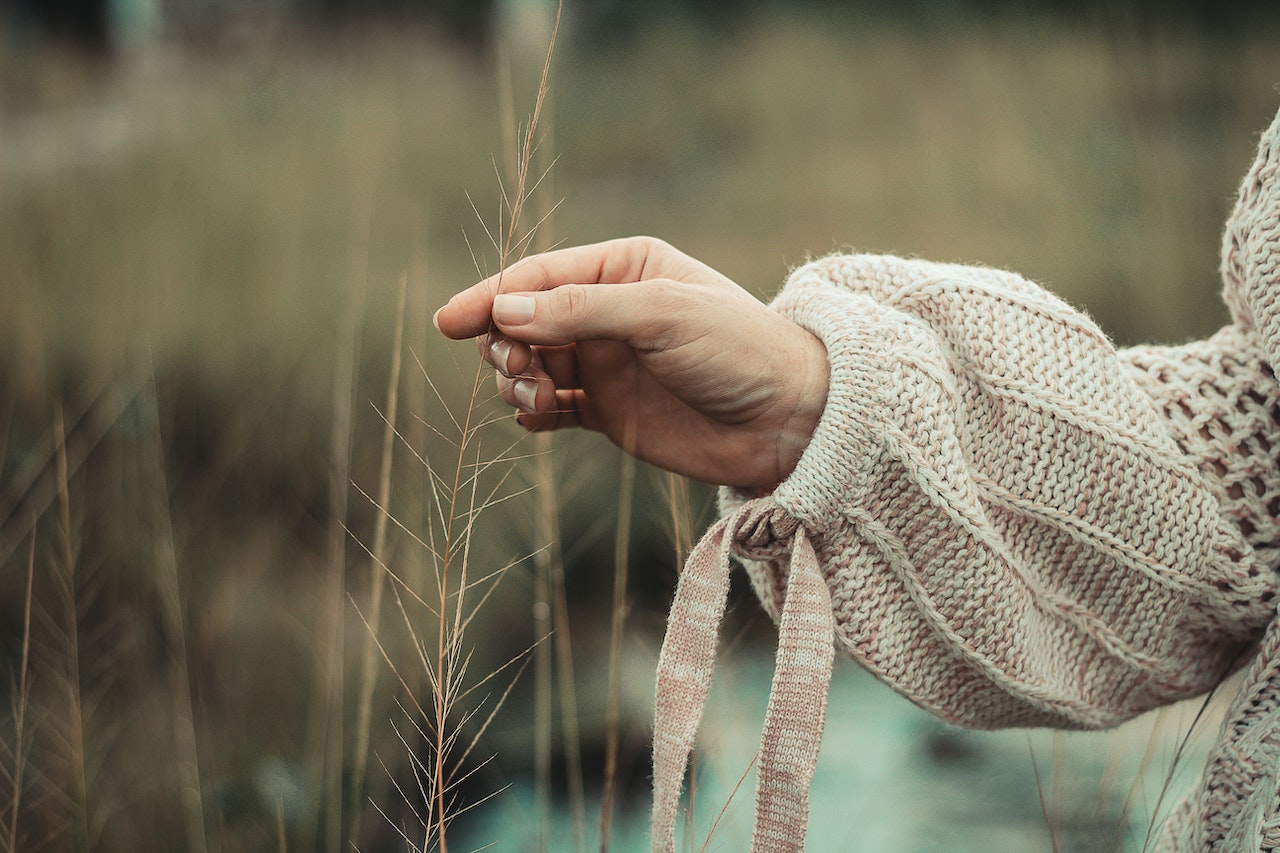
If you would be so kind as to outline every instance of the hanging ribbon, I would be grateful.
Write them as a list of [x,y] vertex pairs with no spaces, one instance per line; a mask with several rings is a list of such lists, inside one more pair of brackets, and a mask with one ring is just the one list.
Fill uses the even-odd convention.
[[652,850],[656,853],[674,853],[680,792],[710,688],[719,630],[726,605],[733,547],[778,553],[778,544],[789,545],[787,580],[779,623],[775,669],[761,738],[752,847],[758,853],[803,851],[808,812],[808,792],[821,744],[834,651],[834,619],[829,591],[804,528],[768,497],[750,502],[716,523],[693,549],[678,582],[657,670],[653,755],[654,767],[654,808],[652,822]]

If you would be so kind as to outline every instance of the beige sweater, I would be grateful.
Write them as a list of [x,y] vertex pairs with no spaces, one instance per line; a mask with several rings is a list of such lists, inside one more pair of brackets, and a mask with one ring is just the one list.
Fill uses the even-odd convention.
[[779,625],[778,660],[761,742],[753,851],[802,850],[810,782],[820,742],[834,645],[916,703],[955,723],[982,728],[1010,726],[1105,727],[1172,701],[1204,693],[1243,665],[1249,668],[1198,787],[1163,826],[1158,850],[1280,850],[1280,620],[1275,620],[1280,552],[1280,389],[1274,371],[1280,351],[1280,116],[1265,134],[1225,233],[1222,268],[1233,324],[1203,343],[1117,351],[1089,319],[1033,284],[1007,272],[877,256],[834,256],[799,268],[775,302],[776,309],[823,339],[832,372],[826,412],[796,471],[769,496],[722,493],[722,517],[697,547],[680,579],[659,666],[655,726],[654,850],[672,851],[683,776],[709,686],[732,553],[746,563],[756,590]]

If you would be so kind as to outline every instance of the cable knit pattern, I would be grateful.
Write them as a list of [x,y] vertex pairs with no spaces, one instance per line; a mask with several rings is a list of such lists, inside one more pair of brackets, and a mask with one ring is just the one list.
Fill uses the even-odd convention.
[[[669,849],[680,782],[705,695],[712,665],[729,549],[743,559],[765,608],[781,622],[779,659],[762,753],[754,850],[802,850],[804,817],[764,842],[760,827],[777,823],[760,793],[778,785],[804,800],[820,736],[826,687],[805,630],[834,643],[899,692],[950,721],[974,727],[1021,726],[1102,727],[1212,688],[1241,665],[1249,668],[1197,791],[1175,811],[1159,838],[1162,851],[1280,850],[1280,629],[1274,619],[1280,558],[1280,390],[1274,372],[1280,345],[1280,116],[1266,134],[1224,235],[1223,275],[1234,324],[1208,340],[1180,347],[1145,347],[1118,352],[1087,317],[1017,275],[997,270],[864,255],[826,257],[796,271],[773,306],[824,341],[831,369],[827,410],[794,473],[766,498],[722,490],[722,519],[682,576],[660,668],[654,756],[661,804],[655,808],[655,849]],[[792,719],[786,771],[767,754],[781,718]],[[818,725],[796,715],[804,700],[813,702]],[[817,596],[804,582],[820,576],[829,595]],[[699,600],[720,600],[709,615]],[[701,643],[696,661],[681,655]],[[679,750],[667,738],[679,728]]]
[[1237,324],[1248,330],[1256,332],[1271,364],[1275,365],[1280,354],[1280,291],[1274,284],[1280,276],[1280,220],[1277,197],[1280,193],[1280,114],[1262,136],[1257,157],[1241,185],[1234,210],[1224,231],[1221,268],[1224,285],[1224,298]]
[[[1180,447],[1149,393],[1129,376],[1112,346],[1087,318],[1022,279],[997,271],[880,257],[852,256],[822,260],[795,273],[775,307],[826,341],[833,374],[827,412],[798,468],[772,497],[807,526],[833,589],[838,637],[844,649],[905,695],[953,722],[979,727],[1014,725],[1105,726],[1217,684],[1270,615],[1242,585],[1260,593],[1256,557],[1198,469]],[[752,572],[768,607],[779,609],[784,577],[778,566]],[[1138,607],[1162,614],[1159,620],[1134,618]]]

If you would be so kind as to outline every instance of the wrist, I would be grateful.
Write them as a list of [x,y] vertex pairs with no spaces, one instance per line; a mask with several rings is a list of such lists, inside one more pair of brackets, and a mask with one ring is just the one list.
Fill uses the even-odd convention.
[[784,481],[794,470],[817,429],[826,406],[830,374],[827,352],[821,340],[810,332],[794,325],[796,345],[788,373],[791,378],[786,387],[793,390],[783,409],[785,415],[775,442],[775,464],[778,484]]

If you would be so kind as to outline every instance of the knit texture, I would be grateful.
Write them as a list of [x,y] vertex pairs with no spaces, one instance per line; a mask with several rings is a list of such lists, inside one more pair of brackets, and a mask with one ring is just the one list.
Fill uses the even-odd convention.
[[808,813],[808,791],[820,745],[834,653],[832,602],[812,549],[798,523],[766,499],[748,503],[716,524],[694,549],[680,577],[659,662],[655,712],[653,850],[671,853],[675,850],[675,831],[681,786],[709,689],[716,648],[716,636],[724,611],[728,588],[731,544],[761,557],[778,552],[777,543],[788,542],[791,553],[783,602],[780,610],[777,662],[760,743],[752,850],[785,853],[802,849]]
[[819,337],[827,348],[831,373],[826,411],[795,472],[767,498],[722,490],[722,519],[699,545],[681,577],[659,668],[655,745],[655,850],[671,850],[681,781],[710,681],[730,550],[744,561],[763,604],[780,623],[777,668],[759,764],[754,850],[803,850],[808,785],[820,742],[830,664],[818,652],[832,642],[901,694],[951,722],[982,728],[1009,726],[1104,727],[1212,688],[1241,666],[1249,668],[1197,790],[1176,810],[1159,837],[1161,851],[1267,851],[1280,844],[1280,629],[1274,619],[1280,558],[1280,390],[1273,368],[1280,353],[1280,116],[1266,134],[1225,231],[1222,273],[1234,323],[1206,342],[1118,351],[1086,316],[1017,275],[997,270],[866,255],[831,256],[796,270],[773,307]]

